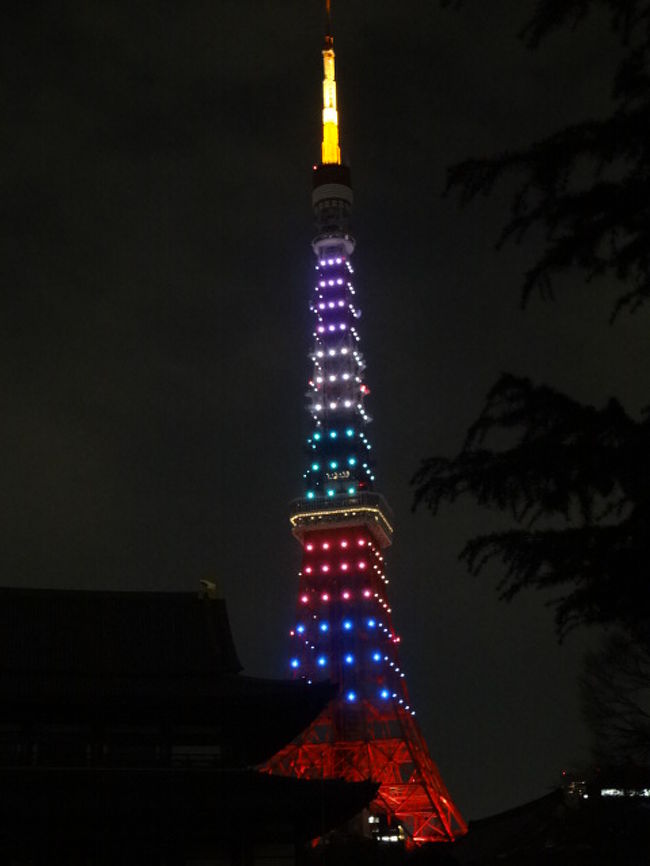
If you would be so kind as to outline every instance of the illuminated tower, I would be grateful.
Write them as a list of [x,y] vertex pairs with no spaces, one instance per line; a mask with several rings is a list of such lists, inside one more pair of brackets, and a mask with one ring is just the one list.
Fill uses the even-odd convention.
[[349,218],[353,200],[349,170],[340,159],[333,39],[328,34],[322,54],[324,67],[322,162],[314,167],[312,200],[317,231],[312,246],[316,258],[315,281],[311,297],[314,326],[308,396],[311,431],[308,438],[304,496],[292,503],[291,526],[303,549],[296,618],[291,633],[292,646],[290,664],[293,675],[311,682],[330,680],[339,684],[339,696],[304,733],[265,765],[268,772],[311,778],[342,777],[349,780],[371,779],[381,784],[367,818],[372,835],[393,840],[405,838],[407,844],[450,840],[466,831],[465,823],[449,797],[414,717],[398,652],[399,639],[392,624],[383,552],[391,543],[393,530],[391,512],[383,496],[375,490],[371,446],[365,431],[370,419],[363,405],[368,392],[356,323],[360,315],[356,301],[351,260],[356,243],[349,233]]

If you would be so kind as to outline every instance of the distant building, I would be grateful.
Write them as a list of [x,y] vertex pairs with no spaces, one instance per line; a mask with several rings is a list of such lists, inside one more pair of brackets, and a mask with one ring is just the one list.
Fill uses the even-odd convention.
[[244,677],[233,643],[225,603],[214,594],[102,592],[0,589],[0,864],[10,864],[212,864],[293,863],[296,844],[329,831],[363,809],[376,793],[376,785],[274,778],[253,768],[274,753],[311,722],[332,697],[332,687]]

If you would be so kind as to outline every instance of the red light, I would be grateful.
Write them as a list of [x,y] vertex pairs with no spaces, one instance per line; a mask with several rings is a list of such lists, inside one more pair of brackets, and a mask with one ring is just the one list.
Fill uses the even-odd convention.
[[322,549],[324,550],[328,550],[330,546],[328,542],[326,542],[322,544]]
[[306,550],[308,551],[312,551],[313,549],[313,545],[312,543],[308,543],[306,546]]
[[323,573],[327,573],[329,570],[329,565],[325,564],[323,566],[322,564],[321,570]]
[[371,590],[367,589],[365,591],[364,589],[363,596],[366,598],[370,598],[372,594]]
[[350,597],[350,595],[349,591],[344,591],[342,594],[342,598],[347,601]]
[[307,574],[311,574],[313,569],[309,566],[307,566],[306,568],[305,566],[304,572]]
[[308,603],[309,599],[310,598],[306,595],[302,595],[300,601],[304,604]]
[[345,563],[341,563],[341,571],[347,571],[348,569],[348,563],[344,562]]
[[365,541],[363,538],[359,538],[357,542],[359,546],[364,546],[366,542]]
[[325,602],[329,601],[330,597],[329,594],[325,593],[321,596],[322,601]]
[[342,549],[343,548],[347,548],[348,544],[348,541],[346,540],[342,540],[340,545]]
[[360,570],[364,570],[366,568],[366,564],[365,561],[359,561],[358,566],[358,567]]

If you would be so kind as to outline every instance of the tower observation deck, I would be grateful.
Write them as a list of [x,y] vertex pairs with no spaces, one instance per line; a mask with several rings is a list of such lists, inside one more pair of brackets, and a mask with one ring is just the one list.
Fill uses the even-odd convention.
[[367,816],[360,816],[360,831],[387,841],[404,840],[407,845],[452,840],[466,831],[466,826],[446,789],[417,724],[398,653],[400,638],[393,627],[384,552],[392,542],[393,517],[384,496],[376,490],[371,444],[366,433],[370,420],[364,404],[369,393],[357,324],[360,317],[351,262],[356,244],[349,230],[353,198],[349,168],[341,163],[333,38],[327,34],[323,51],[322,161],[314,167],[312,201],[316,230],[312,245],[315,261],[315,278],[310,300],[314,323],[308,384],[309,427],[304,493],[290,507],[290,525],[303,550],[289,664],[292,675],[312,683],[329,680],[339,685],[338,696],[307,730],[264,765],[268,772],[307,778],[342,778],[353,781],[372,780],[381,784]]

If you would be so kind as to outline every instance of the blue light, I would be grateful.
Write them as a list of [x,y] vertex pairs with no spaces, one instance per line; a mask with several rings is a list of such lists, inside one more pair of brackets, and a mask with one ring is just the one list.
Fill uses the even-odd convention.
[[320,467],[318,463],[313,463],[311,467],[312,471],[316,472],[317,471],[318,471]]
[[355,466],[357,462],[356,458],[352,457],[348,458],[348,465],[351,466]]
[[344,658],[345,663],[350,665],[354,663],[354,656],[351,654],[347,654]]
[[354,495],[356,491],[354,487],[349,487],[347,492],[348,492],[349,495]]
[[319,627],[321,631],[322,632],[326,632],[329,630],[329,626],[327,622],[321,622],[321,623]]
[[368,619],[367,624],[368,627],[371,628],[375,628],[376,624],[376,621],[373,619]]
[[321,435],[319,432],[315,432],[313,436],[314,440],[318,441],[321,439]]
[[353,437],[354,435],[354,430],[351,428],[347,428],[346,431],[346,435],[349,437]]
[[351,630],[353,626],[353,625],[352,621],[348,620],[344,620],[343,622],[343,626],[344,630]]
[[315,495],[314,491],[310,491],[312,490],[306,492],[308,493],[306,495],[307,499],[314,499]]
[[346,696],[347,701],[349,702],[353,702],[355,701],[357,696],[355,692],[353,691],[349,691]]
[[378,662],[380,662],[382,657],[380,652],[374,652],[372,656],[373,661]]
[[385,700],[389,698],[390,697],[390,693],[387,689],[383,689],[380,693],[380,697]]
[[302,634],[303,634],[305,630],[305,626],[301,624],[296,627],[296,629],[297,633]]
[[334,496],[335,494],[335,490],[333,489],[328,489],[327,491],[327,495],[330,497]]
[[300,663],[298,659],[297,658],[293,658],[290,663],[291,667],[295,669],[299,667]]
[[337,431],[333,430],[331,430],[329,434],[330,438],[334,439],[337,438]]
[[331,469],[337,469],[338,465],[337,461],[333,460],[331,461],[330,461],[329,465]]
[[322,667],[326,666],[327,662],[327,660],[325,656],[320,656],[317,660],[317,664],[321,667]]

